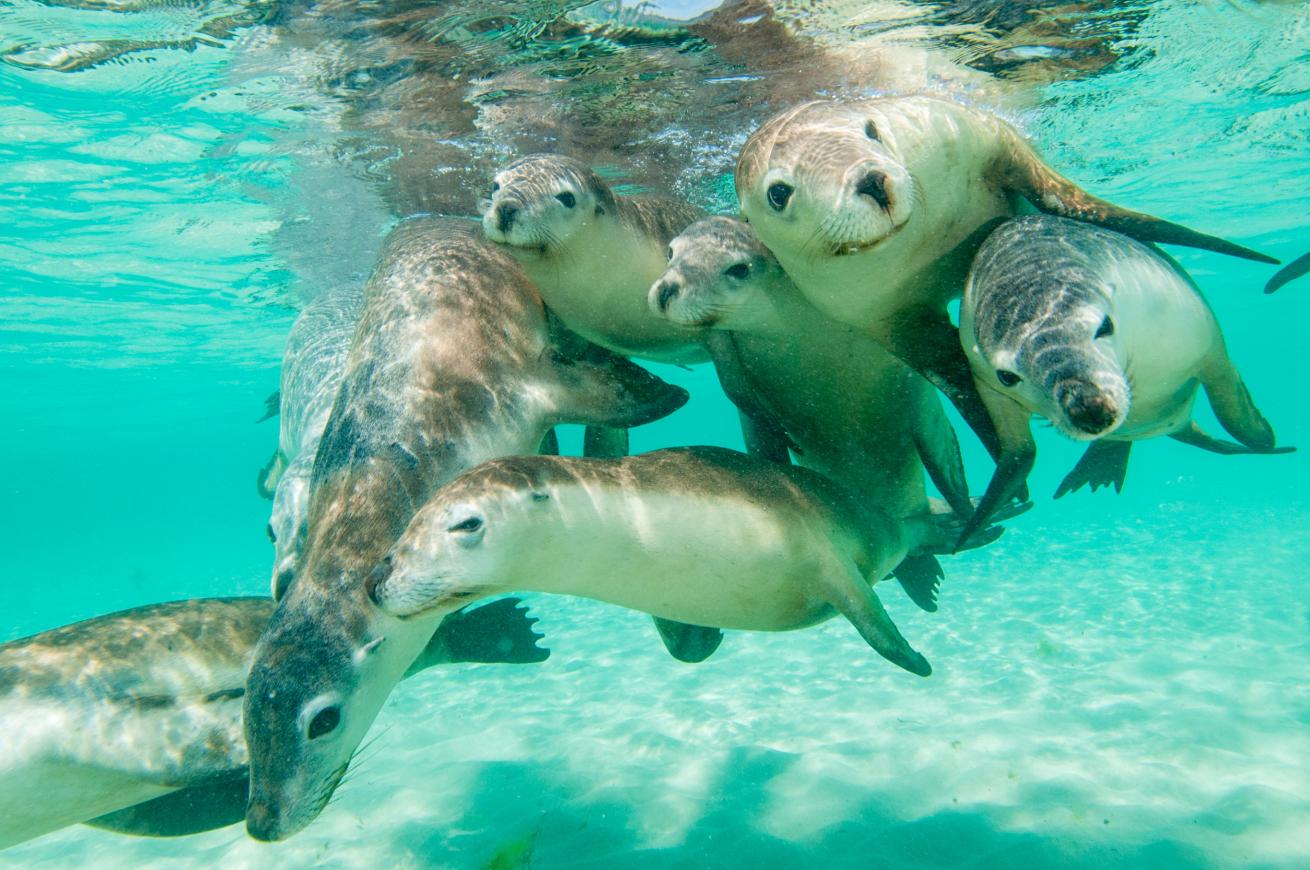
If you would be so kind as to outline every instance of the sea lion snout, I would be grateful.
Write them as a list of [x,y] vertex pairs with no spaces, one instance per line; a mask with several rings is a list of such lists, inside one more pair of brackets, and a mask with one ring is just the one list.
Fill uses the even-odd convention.
[[1092,436],[1101,435],[1112,427],[1118,419],[1119,411],[1114,401],[1097,384],[1081,379],[1068,379],[1057,385],[1055,393],[1059,405],[1072,425],[1080,431]]
[[264,800],[257,800],[252,796],[247,806],[246,813],[246,828],[248,833],[253,839],[263,842],[274,842],[284,838],[281,814],[274,803]]
[[495,216],[497,229],[502,233],[508,233],[512,227],[515,219],[521,210],[520,206],[511,202],[502,202],[495,207]]
[[870,170],[859,178],[855,186],[856,194],[870,198],[884,211],[891,211],[891,200],[887,189],[888,175],[878,170]]
[[666,279],[658,283],[655,294],[656,298],[656,303],[659,313],[666,313],[669,305],[681,292],[681,286],[676,280]]
[[375,605],[381,606],[380,591],[392,573],[394,561],[390,553],[372,570],[366,580],[366,591],[369,598]]

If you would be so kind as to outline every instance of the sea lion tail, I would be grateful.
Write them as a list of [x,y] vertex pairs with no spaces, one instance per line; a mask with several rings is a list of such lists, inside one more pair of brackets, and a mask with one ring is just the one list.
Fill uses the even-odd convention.
[[278,483],[287,467],[286,457],[280,449],[276,449],[270,458],[258,471],[256,483],[258,492],[261,497],[268,500],[272,500]]
[[528,609],[519,598],[509,597],[476,607],[464,609],[451,614],[444,619],[426,648],[409,668],[407,676],[435,664],[457,662],[506,663],[534,663],[546,660],[550,654],[550,649],[538,645],[544,636],[533,628],[538,619],[528,616]]

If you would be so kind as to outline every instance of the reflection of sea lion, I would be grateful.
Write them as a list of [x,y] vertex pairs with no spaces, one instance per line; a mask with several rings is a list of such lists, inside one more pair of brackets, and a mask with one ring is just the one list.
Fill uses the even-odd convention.
[[995,221],[1013,215],[1022,198],[1043,211],[1104,225],[1143,240],[1193,246],[1269,262],[1269,258],[1237,245],[1097,199],[1048,167],[1011,126],[988,114],[944,99],[916,96],[841,102],[816,101],[795,107],[766,122],[745,144],[736,169],[736,186],[743,214],[809,300],[829,316],[861,328],[944,390],[995,454],[995,428],[981,407],[968,366],[946,312],[946,303],[961,293],[972,256]]
[[378,605],[401,616],[440,613],[508,586],[589,597],[692,624],[765,631],[799,630],[842,612],[880,656],[922,677],[932,672],[925,658],[908,646],[871,588],[910,552],[933,552],[952,545],[936,522],[925,514],[906,522],[894,520],[871,501],[859,501],[823,476],[802,468],[756,459],[730,450],[703,447],[670,449],[627,458],[519,457],[491,461],[454,480],[425,504],[368,581]]
[[[678,324],[702,328],[725,390],[751,419],[745,429],[758,435],[761,428],[774,427],[773,442],[795,445],[798,462],[837,482],[858,499],[871,499],[893,517],[914,516],[928,509],[923,473],[925,466],[954,509],[966,518],[972,513],[958,443],[936,393],[929,384],[859,330],[827,318],[806,301],[747,224],[725,216],[698,220],[672,241],[669,268],[650,289],[650,306]],[[939,568],[932,556],[914,557],[896,573],[916,602],[933,610]],[[786,462],[786,446],[763,452]]]
[[345,287],[329,292],[302,310],[290,330],[282,362],[280,396],[280,433],[278,454],[285,468],[276,486],[269,530],[275,549],[272,586],[274,598],[280,596],[293,575],[303,544],[309,497],[309,479],[317,447],[339,388],[346,359],[363,304],[362,292],[356,287]]
[[[244,814],[248,789],[247,756],[241,729],[241,704],[252,648],[275,608],[271,598],[195,599],[141,607],[92,619],[0,645],[0,811],[0,849],[78,822],[127,833],[158,836],[190,834],[239,822]],[[443,623],[410,672],[443,661],[540,661],[548,655],[514,599],[459,613]]]
[[346,365],[343,381],[316,456],[306,544],[300,567],[257,647],[246,696],[245,727],[251,762],[251,788],[246,829],[258,840],[276,840],[291,835],[313,820],[326,804],[384,700],[436,628],[434,620],[398,621],[378,610],[365,595],[364,579],[432,491],[485,458],[534,452],[551,426],[562,421],[630,427],[665,415],[685,402],[686,392],[663,383],[631,363],[593,347],[585,360],[565,357],[552,345],[543,303],[514,259],[482,239],[474,223],[424,218],[401,225],[393,233],[365,290],[365,306]]
[[[1082,460],[1061,485],[1056,497],[1085,484],[1122,486],[1132,441],[1163,435],[1218,453],[1275,453],[1273,430],[1257,409],[1227,353],[1217,320],[1196,286],[1176,263],[1149,247],[1117,233],[1077,221],[1043,215],[1023,217],[1002,225],[984,243],[970,272],[961,308],[961,339],[985,405],[998,425],[1003,459],[978,511],[982,518],[1021,484],[1036,454],[1028,417],[1040,413],[1071,438],[1092,442]],[[1221,441],[1204,434],[1190,417],[1198,386],[1203,386],[1220,424],[1242,444]]]

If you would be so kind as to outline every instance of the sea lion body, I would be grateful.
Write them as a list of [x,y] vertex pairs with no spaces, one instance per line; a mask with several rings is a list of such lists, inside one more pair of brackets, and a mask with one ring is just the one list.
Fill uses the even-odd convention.
[[705,355],[693,333],[652,315],[645,303],[646,290],[664,269],[667,243],[702,212],[675,199],[617,196],[593,170],[569,158],[550,155],[530,155],[512,163],[494,177],[491,200],[482,218],[485,236],[519,260],[550,310],[579,335],[617,353],[664,362],[685,364],[704,361]]
[[[1052,216],[1036,215],[1013,220],[999,227],[982,246],[969,276],[961,307],[961,339],[982,398],[999,425],[1005,456],[1030,465],[1035,449],[1027,426],[1030,414],[1045,416],[1067,437],[1095,443],[1078,469],[1062,484],[1059,495],[1086,483],[1121,487],[1128,457],[1127,442],[1165,435],[1219,452],[1276,452],[1273,430],[1257,409],[1228,355],[1219,324],[1196,284],[1177,264],[1156,249],[1104,228]],[[1197,389],[1203,386],[1221,424],[1242,444],[1219,441],[1203,434],[1191,420]],[[983,505],[1023,475],[995,479]]]
[[258,840],[277,840],[297,832],[317,816],[344,774],[355,749],[391,690],[431,636],[435,620],[398,621],[375,607],[364,592],[364,578],[402,531],[413,513],[441,484],[484,459],[535,451],[552,425],[566,422],[627,427],[656,419],[682,405],[687,395],[622,359],[593,347],[586,358],[565,358],[553,344],[542,301],[515,260],[482,239],[474,223],[420,218],[395,229],[365,290],[365,307],[347,360],[342,384],[316,455],[306,544],[302,564],[258,644],[246,694],[245,729],[251,760],[251,789],[246,828]]
[[[276,607],[270,598],[210,598],[149,605],[99,617],[0,645],[0,790],[0,849],[79,822],[126,833],[160,836],[188,834],[236,823],[244,816],[248,785],[248,758],[241,723],[242,697],[254,646]],[[535,646],[538,636],[511,598],[446,618],[409,673],[443,662],[479,660],[528,661],[543,659],[548,652]]]
[[686,623],[778,632],[808,627],[841,611],[871,646],[890,661],[918,675],[931,673],[927,662],[904,641],[871,588],[911,551],[926,551],[938,532],[925,516],[908,523],[891,518],[875,504],[861,503],[818,473],[718,448],[678,448],[618,459],[563,457],[517,457],[488,462],[444,487],[418,513],[369,581],[373,597],[385,609],[407,618],[441,611],[506,587],[590,597]]
[[269,527],[275,550],[272,584],[274,598],[279,596],[290,582],[303,546],[309,498],[309,482],[317,447],[339,389],[346,359],[363,305],[362,289],[353,286],[335,289],[304,308],[290,330],[281,368],[279,453],[285,465],[275,489]]
[[796,106],[768,121],[746,141],[734,176],[743,214],[805,296],[827,315],[862,329],[944,391],[995,455],[998,451],[995,428],[982,407],[944,306],[961,293],[972,257],[994,224],[1017,213],[1025,202],[1039,210],[1108,226],[1143,240],[1190,245],[1255,259],[1270,260],[1249,249],[1097,199],[1048,167],[1012,127],[995,116],[949,100],[925,96],[900,96],[851,101],[817,101]]

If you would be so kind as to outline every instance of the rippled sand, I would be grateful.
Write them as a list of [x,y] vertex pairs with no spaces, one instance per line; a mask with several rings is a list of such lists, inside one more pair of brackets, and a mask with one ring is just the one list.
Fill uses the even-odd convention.
[[543,667],[466,666],[432,670],[397,690],[372,734],[378,737],[334,802],[308,831],[277,847],[250,842],[239,827],[178,841],[145,841],[76,827],[0,854],[8,866],[285,866],[482,867],[510,843],[531,841],[530,867],[735,867],[767,862],[788,867],[1303,866],[1310,864],[1310,620],[1302,566],[1310,555],[1310,514],[1251,510],[1227,518],[1168,506],[1110,514],[1115,523],[1081,528],[1057,510],[1024,518],[997,547],[951,560],[939,614],[918,614],[893,587],[882,594],[901,627],[937,668],[931,679],[918,680],[881,662],[843,620],[789,635],[730,634],[719,654],[702,666],[681,665],[666,656],[646,618],[588,602],[534,597],[555,654]]

